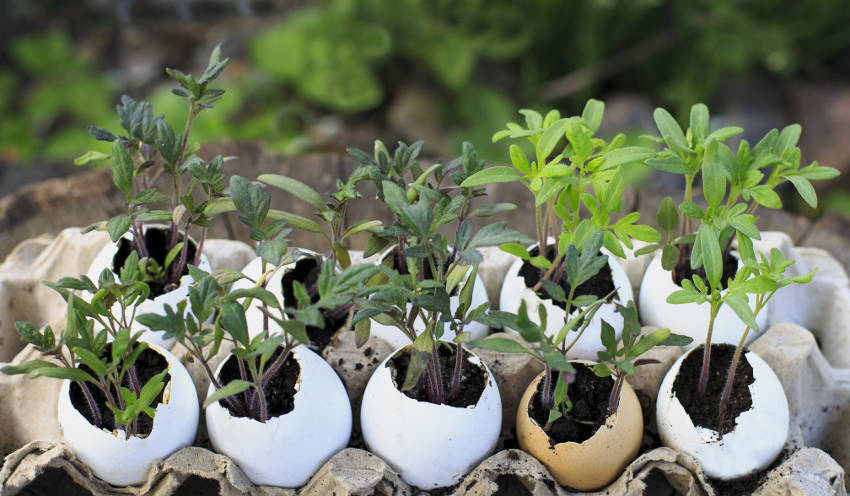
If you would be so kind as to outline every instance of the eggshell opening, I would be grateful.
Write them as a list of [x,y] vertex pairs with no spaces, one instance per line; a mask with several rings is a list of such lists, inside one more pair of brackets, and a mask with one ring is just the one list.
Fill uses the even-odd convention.
[[144,481],[149,470],[155,463],[181,448],[192,444],[196,434],[199,418],[199,409],[195,387],[189,374],[177,358],[162,348],[152,345],[152,349],[165,357],[168,363],[170,381],[165,387],[166,391],[170,389],[170,395],[164,395],[168,401],[156,406],[152,431],[146,438],[134,437],[125,440],[124,432],[120,430],[116,433],[95,427],[72,405],[70,397],[70,381],[64,380],[61,386],[58,402],[58,417],[64,441],[80,460],[90,467],[96,476],[115,486],[135,485]]
[[[542,303],[546,309],[547,319],[546,336],[556,336],[564,324],[566,311],[557,305],[550,299],[542,299],[526,285],[519,272],[524,260],[517,258],[506,273],[500,294],[499,309],[513,314],[519,310],[521,302],[525,301],[529,318],[536,323],[540,323],[537,308]],[[605,350],[601,340],[601,321],[604,320],[614,328],[616,340],[620,338],[623,326],[623,318],[616,310],[616,304],[612,302],[601,305],[586,329],[567,355],[567,359],[596,360],[598,351]],[[603,248],[602,253],[608,256],[608,262],[616,292],[618,302],[623,305],[634,299],[632,288],[626,273],[610,252]],[[567,333],[568,343],[574,338],[576,332]],[[536,248],[537,244],[529,246],[529,250]]]
[[[384,340],[394,349],[400,348],[410,343],[410,338],[396,327],[382,324],[372,320],[370,324],[370,335],[378,337]],[[475,308],[489,301],[485,287],[480,275],[476,274],[473,289],[470,308]],[[464,332],[469,332],[471,340],[483,339],[489,332],[489,327],[479,322],[471,322],[464,327]],[[375,263],[379,263],[395,249],[395,244],[374,257]],[[450,296],[450,308],[453,315],[460,304],[458,295]],[[457,334],[446,326],[442,339],[446,341],[452,341]],[[425,323],[421,318],[417,318],[414,323],[414,328],[419,334],[426,328]],[[469,279],[467,275],[460,287]],[[407,304],[407,310],[411,310],[411,305]]]
[[[350,403],[342,382],[330,366],[319,356],[301,344],[292,351],[301,368],[294,401],[294,409],[288,413],[270,419],[265,423],[245,417],[234,417],[217,401],[206,407],[206,425],[214,450],[231,457],[255,484],[285,487],[298,487],[304,485],[315,472],[333,455],[347,446],[352,429],[352,415]],[[225,359],[215,372],[218,377]],[[215,390],[211,385],[207,395]]]
[[753,352],[747,352],[743,356],[752,367],[754,380],[749,386],[752,402],[751,409],[742,413],[736,418],[736,429],[720,437],[716,431],[700,426],[695,426],[672,389],[683,360],[694,350],[690,350],[675,362],[662,381],[656,404],[657,425],[661,439],[664,444],[693,456],[708,476],[723,479],[735,479],[768,467],[782,450],[789,433],[789,410],[787,400],[780,382],[766,362]]
[[[135,314],[139,315],[147,313],[152,313],[165,316],[165,305],[169,305],[176,310],[178,303],[188,297],[188,288],[193,282],[192,277],[188,274],[181,277],[179,286],[173,290],[151,299],[147,299],[136,307]],[[118,244],[109,242],[96,255],[86,274],[95,283],[104,269],[112,269],[113,259],[118,251]],[[141,340],[165,349],[172,349],[176,339],[163,339],[164,333],[151,331],[146,327],[133,320],[131,327],[131,332],[143,331]],[[198,267],[208,273],[212,270],[207,256],[202,252]],[[145,230],[152,228],[169,228],[165,225],[152,224],[143,226]],[[115,315],[120,314],[120,306],[117,302],[111,309]],[[125,314],[128,321],[133,315],[133,308],[127,308]],[[129,232],[122,235],[123,239],[131,240],[133,235]],[[120,280],[119,275],[113,272],[116,280]],[[190,237],[191,242],[197,243]]]
[[590,491],[604,487],[616,479],[636,456],[640,447],[643,434],[643,416],[638,398],[628,382],[624,382],[617,412],[606,419],[606,423],[598,429],[596,433],[582,443],[570,442],[559,443],[551,446],[549,437],[539,424],[528,415],[529,406],[544,373],[540,373],[531,383],[525,391],[519,402],[516,419],[518,440],[521,448],[534,456],[545,465],[560,484],[582,491]]
[[364,440],[372,452],[386,461],[407,483],[425,490],[456,484],[495,448],[500,433],[502,412],[499,391],[491,372],[476,355],[469,357],[470,362],[484,369],[487,376],[487,383],[476,405],[463,408],[414,400],[401,392],[393,382],[388,362],[400,353],[402,349],[396,351],[379,365],[370,379],[363,394],[361,410],[361,424]]
[[[642,325],[669,328],[672,332],[693,338],[693,342],[688,346],[692,348],[704,341],[710,318],[710,308],[708,304],[687,303],[683,304],[675,304],[667,303],[666,298],[674,292],[683,289],[673,281],[671,273],[662,269],[660,256],[656,256],[649,264],[642,280],[639,295],[639,309]],[[718,343],[738,344],[745,330],[746,326],[728,305],[723,305],[716,316],[711,342]],[[767,312],[762,310],[755,320],[760,329],[764,329],[767,319]],[[758,332],[749,332],[747,344],[757,337]],[[755,299],[753,295],[748,295],[750,307],[755,309]],[[742,262],[738,260],[738,268],[742,267]]]

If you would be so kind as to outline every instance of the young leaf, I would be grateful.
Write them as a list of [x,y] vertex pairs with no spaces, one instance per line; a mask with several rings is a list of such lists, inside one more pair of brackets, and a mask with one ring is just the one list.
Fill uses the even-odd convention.
[[312,206],[318,211],[322,212],[329,209],[322,200],[321,195],[309,186],[297,180],[285,176],[274,174],[260,174],[256,180],[284,190],[291,193]]
[[679,224],[679,217],[674,203],[670,197],[665,197],[659,206],[656,218],[658,225],[669,235],[676,230]]
[[662,108],[656,108],[653,115],[656,125],[660,133],[666,142],[670,147],[683,154],[691,153],[692,151],[689,147],[684,134],[680,126],[669,112]]
[[233,380],[221,388],[216,390],[206,398],[203,405],[205,408],[211,404],[222,399],[238,394],[252,387],[252,383],[244,380]]
[[718,240],[717,235],[713,229],[703,223],[700,227],[697,233],[697,238],[702,257],[702,261],[705,268],[707,278],[712,288],[716,290],[720,289],[723,272],[723,262],[722,255]]
[[480,186],[496,183],[514,182],[520,179],[520,175],[513,167],[505,166],[494,166],[482,170],[470,176],[463,181],[460,186],[464,188]]
[[113,164],[112,168],[113,180],[118,189],[123,192],[128,199],[132,197],[132,191],[134,170],[133,161],[120,139],[116,139],[113,143]]

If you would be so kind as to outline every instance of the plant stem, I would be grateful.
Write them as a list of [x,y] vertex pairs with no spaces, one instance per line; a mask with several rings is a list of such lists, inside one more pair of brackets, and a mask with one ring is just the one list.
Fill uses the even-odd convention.
[[102,427],[102,416],[101,412],[94,399],[86,383],[82,381],[77,381],[78,386],[79,385],[88,405],[89,409],[91,413],[96,427]]
[[448,395],[448,399],[453,399],[457,394],[459,390],[461,377],[462,377],[463,361],[463,351],[461,343],[456,343],[455,356],[455,364],[450,389]]
[[711,349],[711,339],[716,316],[721,306],[713,303],[711,305],[709,325],[706,338],[703,361],[698,386],[698,394],[701,396],[705,396],[707,387]]
[[551,370],[548,365],[545,365],[544,370],[544,380],[543,387],[541,393],[541,404],[546,410],[551,409],[553,405],[552,396],[552,391]]
[[140,395],[141,387],[137,376],[135,364],[128,369],[128,381],[130,386],[130,390],[138,396]]
[[618,371],[616,375],[615,385],[614,386],[609,397],[608,411],[608,415],[614,414],[618,409],[621,393],[623,385],[625,378],[625,374]]
[[726,404],[730,396],[736,370],[747,335],[751,328],[747,326],[735,351],[729,369],[719,405],[719,409],[721,413],[724,411]]
[[429,394],[431,402],[435,404],[444,404],[444,387],[442,381],[438,352],[438,347],[437,343],[433,343],[431,357],[427,366],[429,370],[433,382],[432,382]]
[[193,265],[197,266],[200,264],[201,256],[204,246],[205,240],[207,236],[208,229],[205,225],[202,230],[196,253],[193,261]]
[[268,369],[264,373],[261,378],[261,384],[264,388],[270,379],[274,376],[284,363],[289,356],[292,351],[288,349],[284,349],[278,356]]

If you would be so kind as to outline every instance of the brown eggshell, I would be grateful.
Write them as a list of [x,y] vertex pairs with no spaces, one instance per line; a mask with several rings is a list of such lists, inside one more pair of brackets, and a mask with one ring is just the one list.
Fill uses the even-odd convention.
[[551,448],[549,438],[538,423],[528,416],[529,404],[544,373],[540,373],[531,383],[525,391],[519,403],[517,414],[517,434],[520,447],[537,458],[548,468],[559,484],[583,491],[595,490],[604,487],[618,477],[624,469],[637,455],[643,435],[643,419],[641,407],[633,389],[625,381],[622,389],[620,403],[617,413],[607,418],[605,423],[593,436],[581,443],[570,442],[560,443]]

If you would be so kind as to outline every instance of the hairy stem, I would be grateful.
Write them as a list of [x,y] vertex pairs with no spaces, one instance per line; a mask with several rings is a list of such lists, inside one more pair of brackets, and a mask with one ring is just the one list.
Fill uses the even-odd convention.
[[621,393],[623,385],[625,378],[625,374],[618,371],[614,386],[609,397],[608,412],[609,416],[615,413],[618,409]]
[[453,374],[447,399],[452,399],[457,395],[459,390],[463,367],[463,351],[461,343],[456,343],[455,356],[455,362]]
[[711,339],[716,316],[719,310],[719,305],[712,303],[710,314],[710,320],[706,338],[703,361],[698,386],[698,393],[700,396],[704,396],[706,392],[708,379],[710,360],[711,348]]
[[102,415],[100,409],[97,405],[86,383],[81,381],[76,382],[80,387],[88,406],[90,412],[93,418],[96,427],[101,428],[103,425]]
[[292,351],[288,349],[284,349],[278,356],[261,377],[261,384],[264,388],[270,379],[275,375],[285,362],[289,356]]
[[725,411],[726,404],[730,396],[734,380],[736,369],[748,334],[751,328],[747,326],[737,347],[733,356],[722,393],[719,405],[719,410],[721,414]]
[[135,364],[128,369],[128,380],[131,391],[136,394],[137,398],[140,395],[141,388],[137,374]]
[[544,369],[544,379],[543,387],[541,391],[541,404],[546,410],[551,409],[553,405],[552,393],[552,389],[551,370],[547,364]]

